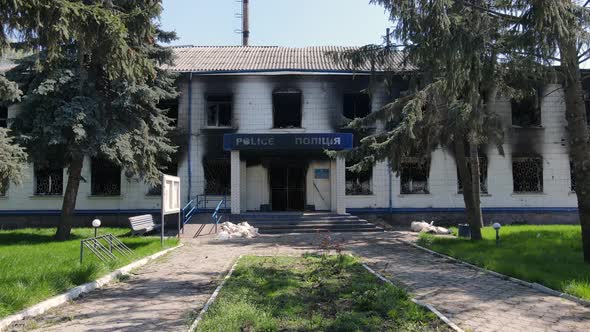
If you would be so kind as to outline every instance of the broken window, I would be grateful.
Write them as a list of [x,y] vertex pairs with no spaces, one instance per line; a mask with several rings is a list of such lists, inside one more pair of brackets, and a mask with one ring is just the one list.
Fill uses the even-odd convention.
[[428,184],[429,172],[430,168],[429,161],[421,158],[406,158],[401,165],[401,194],[429,194]]
[[[347,169],[345,173],[345,178],[346,180],[345,185],[346,195],[372,195],[372,178],[373,174],[372,167],[369,168],[360,172],[354,172]],[[349,167],[357,163],[356,161],[346,161],[346,167]]]
[[542,158],[538,157],[513,157],[512,166],[514,188],[514,192],[543,192],[543,171]]
[[0,105],[0,127],[3,128],[7,128],[8,126],[8,109],[6,106]]
[[[480,186],[480,192],[486,194],[488,193],[487,179],[487,175],[488,165],[487,157],[481,155],[479,158]],[[457,168],[457,174],[458,192],[461,193],[463,192],[463,187],[461,179],[459,175],[459,171]],[[471,166],[469,158],[467,164],[469,174],[471,177]]]
[[35,188],[35,195],[63,195],[63,168],[36,167],[34,168]]
[[179,104],[178,99],[167,99],[169,100],[165,100],[161,101],[158,105],[158,109],[159,108],[163,110],[167,110],[166,116],[169,117],[172,121],[170,125],[174,127],[177,126],[178,122],[178,108]]
[[541,121],[540,92],[537,88],[534,95],[530,96],[523,97],[522,99],[511,99],[512,119],[512,126],[528,127],[541,126]]
[[362,118],[368,115],[371,111],[371,100],[369,95],[365,93],[348,93],[343,95],[343,116],[349,119]]
[[205,194],[218,195],[229,195],[231,190],[231,166],[229,158],[225,158],[221,159],[204,159],[203,163],[205,182]]
[[[164,164],[165,168],[163,171],[164,174],[177,176],[178,171],[178,167],[176,162],[171,162]],[[151,186],[148,190],[147,195],[150,196],[160,196],[162,193],[162,187],[161,183]]]
[[93,158],[91,162],[91,195],[104,196],[119,196],[121,193],[121,168],[109,160],[102,158]]
[[207,97],[207,127],[231,127],[232,123],[232,95],[211,95]]
[[283,89],[274,91],[272,100],[273,104],[273,128],[301,128],[302,118],[302,96],[301,91],[294,89]]

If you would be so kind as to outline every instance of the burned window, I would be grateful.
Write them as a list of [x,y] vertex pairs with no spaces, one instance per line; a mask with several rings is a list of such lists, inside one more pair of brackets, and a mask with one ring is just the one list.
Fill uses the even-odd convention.
[[[479,158],[480,186],[480,192],[486,194],[488,193],[487,176],[488,164],[487,157],[481,155]],[[463,187],[460,175],[459,176],[459,171],[457,168],[457,176],[458,192],[461,193],[463,192]],[[469,175],[471,177],[471,164],[469,158],[467,164]]]
[[224,158],[222,159],[204,159],[203,163],[205,182],[205,194],[218,195],[226,195],[230,194],[231,186],[231,166],[229,158]]
[[178,111],[179,103],[178,99],[167,99],[169,100],[165,100],[161,101],[158,105],[158,109],[159,108],[163,110],[166,110],[166,116],[170,118],[172,120],[171,125],[172,126],[177,126],[178,122]]
[[8,179],[5,179],[3,184],[2,182],[0,185],[0,197],[3,197],[7,195],[7,192],[9,187],[9,183]]
[[345,189],[346,195],[372,195],[372,182],[373,172],[372,167],[368,167],[368,168],[359,172],[355,172],[348,170],[348,167],[352,166],[358,162],[355,161],[347,161],[346,166],[347,168],[345,174]]
[[63,195],[63,168],[36,167],[34,168],[35,190],[35,195]]
[[540,91],[537,89],[534,95],[530,96],[526,96],[521,99],[511,99],[512,119],[512,125],[515,126],[526,127],[530,127],[541,126],[541,122]]
[[274,91],[272,100],[273,104],[273,128],[301,128],[302,118],[302,96],[301,91],[294,89],[283,89]]
[[[171,161],[164,164],[165,169],[163,171],[164,174],[177,176],[178,172],[178,166],[176,162]],[[149,196],[160,196],[162,193],[162,186],[161,184],[157,184],[149,187],[147,194]]]
[[543,169],[542,158],[538,157],[513,157],[512,163],[512,167],[514,187],[514,192],[518,193],[521,192],[543,192]]
[[232,123],[232,95],[211,95],[207,97],[207,127],[231,127]]
[[368,115],[371,111],[371,100],[369,95],[365,93],[348,93],[343,95],[343,116],[350,119],[362,118]]
[[430,168],[429,161],[421,158],[407,158],[402,162],[400,171],[401,175],[401,194],[429,194],[428,184],[429,172]]
[[3,128],[7,128],[8,126],[8,109],[6,106],[2,105],[0,105],[0,127]]
[[93,158],[91,162],[91,195],[102,196],[119,196],[121,193],[121,168],[109,160],[102,158]]

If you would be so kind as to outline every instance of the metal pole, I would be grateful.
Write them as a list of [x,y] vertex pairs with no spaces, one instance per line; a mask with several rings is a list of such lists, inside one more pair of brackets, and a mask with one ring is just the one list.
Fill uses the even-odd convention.
[[162,174],[162,187],[163,189],[161,197],[161,247],[163,247],[164,233],[164,225],[165,221],[164,208],[164,201],[166,194],[165,196],[164,186],[165,188],[164,174]]
[[181,211],[179,211],[178,216],[178,240],[180,240],[181,223]]
[[84,249],[83,249],[84,247],[83,242],[80,242],[80,264],[82,264],[83,260]]

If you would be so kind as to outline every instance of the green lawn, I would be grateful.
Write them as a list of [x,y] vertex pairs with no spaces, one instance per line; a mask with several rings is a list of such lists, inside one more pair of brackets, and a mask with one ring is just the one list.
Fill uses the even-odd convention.
[[[93,236],[94,230],[90,228],[78,228],[72,230],[72,239],[64,242],[53,242],[54,229],[25,229],[6,231],[0,231],[0,318],[9,315],[73,287],[96,279],[112,270],[125,265],[139,258],[161,250],[159,237],[121,237],[121,240],[135,252],[135,257],[122,259],[110,264],[104,264],[89,254],[85,255],[84,262],[81,266],[79,262],[80,244],[81,239]],[[111,233],[117,236],[122,236],[128,233],[129,229],[115,228],[101,228],[99,234]],[[169,247],[177,244],[177,239],[170,239],[165,242],[165,246]]]
[[436,237],[432,235],[422,234],[418,244],[434,250],[494,271],[531,282],[535,282],[566,293],[590,300],[590,265],[583,262],[580,226],[559,225],[535,226],[524,225],[520,226],[503,226],[500,231],[501,239],[499,247],[495,243],[495,232],[490,226],[483,229],[484,240],[480,242],[472,242],[468,239]]
[[222,289],[219,296],[199,324],[197,331],[354,331],[449,331],[448,327],[434,315],[413,303],[404,290],[382,282],[363,268],[355,258],[348,256],[313,256],[307,255],[303,257],[243,257],[239,262],[232,276]]

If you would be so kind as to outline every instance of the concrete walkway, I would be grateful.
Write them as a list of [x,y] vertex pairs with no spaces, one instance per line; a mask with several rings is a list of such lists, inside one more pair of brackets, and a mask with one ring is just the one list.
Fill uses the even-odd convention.
[[[126,281],[115,283],[35,319],[16,326],[14,330],[65,331],[184,331],[204,304],[220,280],[240,254],[298,254],[317,250],[320,238],[314,234],[307,235],[266,236],[251,240],[216,241],[210,236],[194,239],[188,235],[184,247],[140,269]],[[352,253],[363,257],[370,266],[395,281],[406,285],[415,298],[430,303],[465,330],[482,331],[590,331],[590,309],[567,300],[545,294],[523,286],[448,261],[402,243],[399,238],[412,239],[411,235],[401,232],[333,235],[345,241],[345,248]]]

